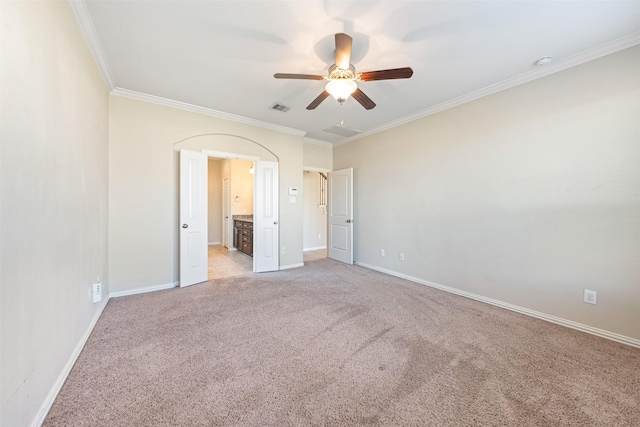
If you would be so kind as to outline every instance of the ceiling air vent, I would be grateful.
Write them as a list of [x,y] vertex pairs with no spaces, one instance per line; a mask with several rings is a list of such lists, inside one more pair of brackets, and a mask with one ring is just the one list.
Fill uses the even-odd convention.
[[273,103],[269,108],[269,109],[282,112],[286,112],[292,108],[283,104],[277,103]]
[[358,134],[362,132],[361,131],[338,125],[336,125],[330,128],[324,129],[323,130],[324,132],[331,133],[342,136],[346,137],[350,137]]

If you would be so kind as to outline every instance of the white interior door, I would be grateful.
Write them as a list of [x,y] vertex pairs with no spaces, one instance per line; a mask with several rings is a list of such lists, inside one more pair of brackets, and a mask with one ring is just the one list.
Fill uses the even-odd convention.
[[278,271],[279,267],[279,212],[278,181],[279,171],[277,162],[261,161],[256,161],[254,191],[254,225],[253,250],[254,272]]
[[181,287],[187,286],[206,281],[208,273],[207,228],[207,156],[202,153],[180,149],[180,275],[179,282]]
[[230,248],[229,240],[230,226],[229,211],[230,211],[229,188],[229,178],[227,177],[223,179],[223,198],[222,203],[223,209],[222,222],[223,246],[228,249]]
[[327,245],[329,258],[349,264],[353,264],[353,169],[350,168],[328,173],[328,240]]

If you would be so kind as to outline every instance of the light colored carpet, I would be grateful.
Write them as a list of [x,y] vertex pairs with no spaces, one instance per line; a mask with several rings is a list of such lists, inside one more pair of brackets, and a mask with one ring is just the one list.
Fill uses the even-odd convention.
[[191,287],[111,299],[43,425],[48,426],[492,426],[636,426],[640,425],[640,350],[356,266],[349,266],[326,259],[307,263],[305,267],[279,272],[247,275],[212,281]]

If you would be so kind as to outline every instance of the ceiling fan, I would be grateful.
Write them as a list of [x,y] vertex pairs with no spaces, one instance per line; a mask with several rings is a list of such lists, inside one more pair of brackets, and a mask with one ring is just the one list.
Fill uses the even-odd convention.
[[335,63],[329,68],[327,76],[302,74],[275,73],[274,77],[278,79],[294,79],[327,80],[328,82],[324,91],[305,108],[312,111],[331,94],[341,105],[350,95],[367,110],[373,109],[376,105],[373,101],[358,88],[356,82],[410,78],[414,71],[409,67],[356,73],[355,68],[350,62],[352,46],[352,39],[349,35],[338,32],[335,36]]

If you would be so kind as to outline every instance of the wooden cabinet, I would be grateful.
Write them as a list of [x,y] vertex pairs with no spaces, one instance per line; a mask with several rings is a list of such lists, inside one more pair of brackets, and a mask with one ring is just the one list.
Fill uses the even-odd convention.
[[250,256],[253,256],[253,221],[235,220],[234,221],[233,245],[240,251]]
[[234,249],[239,247],[239,242],[241,242],[241,225],[238,221],[234,221],[233,234],[233,245]]

